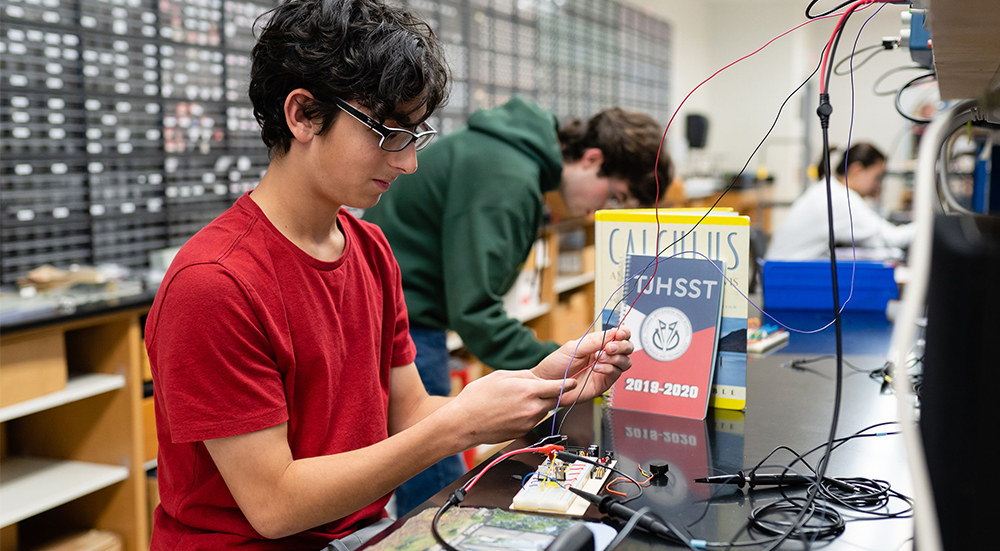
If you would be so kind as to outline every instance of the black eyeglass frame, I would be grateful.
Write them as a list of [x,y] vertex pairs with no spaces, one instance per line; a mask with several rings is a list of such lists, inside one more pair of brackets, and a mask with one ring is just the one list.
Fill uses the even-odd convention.
[[[412,143],[416,144],[415,149],[419,151],[428,145],[438,131],[426,121],[420,124],[426,127],[426,131],[415,133],[409,130],[401,128],[387,127],[339,97],[333,97],[334,101],[339,108],[363,124],[367,126],[374,132],[380,135],[379,147],[385,151],[392,152],[402,151]],[[397,149],[391,149],[385,146],[385,140],[394,132],[404,133],[409,136],[409,140],[402,146]],[[424,142],[420,141],[425,138]]]

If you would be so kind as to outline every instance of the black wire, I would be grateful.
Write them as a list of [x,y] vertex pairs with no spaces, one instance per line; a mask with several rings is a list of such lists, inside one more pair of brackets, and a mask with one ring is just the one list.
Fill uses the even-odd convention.
[[[825,479],[822,488],[826,497],[843,506],[876,518],[901,518],[910,516],[912,512],[912,499],[896,491],[891,489],[888,482],[858,477],[837,479],[855,486],[854,491],[847,493]],[[903,501],[908,505],[905,510],[894,513],[883,513],[866,509],[864,502],[871,499],[872,488],[884,485],[886,497],[882,506],[888,503],[889,498],[894,497]],[[896,422],[884,422],[868,426],[846,437],[836,439],[830,453],[850,441],[859,438],[877,437],[887,435],[896,435],[900,432],[877,433],[871,434],[866,432],[879,427],[898,424]],[[774,449],[765,459],[771,457],[775,452],[784,449],[795,455],[796,459],[786,467],[791,468],[800,461],[807,468],[815,472],[804,458],[826,446],[826,444],[821,444],[800,455],[792,449],[783,446]],[[861,502],[854,502],[846,499],[847,495]]]
[[[791,498],[785,501],[777,501],[757,508],[752,511],[750,517],[752,527],[765,534],[781,537],[796,536],[804,540],[814,541],[820,539],[832,539],[842,534],[846,526],[844,519],[836,510],[824,507],[818,509],[812,499]],[[808,519],[818,519],[825,522],[820,525],[803,523],[798,518],[793,522],[766,518],[772,515],[783,518],[798,511],[800,509],[809,513]]]
[[[805,500],[789,500],[782,504],[769,506],[755,511],[751,518],[751,527],[778,537],[767,546],[770,551],[792,536],[798,536],[808,546],[808,540],[819,538],[835,537],[843,532],[843,519],[834,511],[826,509],[817,510],[814,505],[817,496],[821,494],[822,485],[809,486]],[[835,334],[836,338],[836,373],[834,406],[829,435],[826,444],[826,452],[820,459],[819,467],[816,472],[818,480],[823,480],[832,454],[842,399],[843,357],[843,338],[836,261],[836,254],[832,200],[831,169],[829,137],[829,116],[832,111],[829,105],[829,83],[834,68],[831,62],[825,77],[824,93],[820,97],[820,106],[817,110],[821,120],[823,143],[823,159],[826,177],[827,217],[829,237],[828,246],[830,253]],[[849,18],[856,9],[856,5],[848,9],[842,17],[827,56],[831,60],[835,59],[836,50]],[[798,511],[793,522],[773,523],[762,522],[758,517],[770,515],[774,511],[784,514],[791,511]],[[827,524],[817,527],[809,525],[809,521],[818,517],[826,520]],[[818,0],[813,0],[806,9],[808,18],[809,10]],[[782,525],[783,529],[775,530],[776,526]]]
[[[848,19],[859,8],[865,6],[851,6],[844,14],[839,24],[835,38],[828,56],[830,63],[827,69],[827,73],[825,76],[825,84],[823,89],[829,94],[830,86],[830,80],[834,67],[833,62],[840,39],[846,27]],[[807,17],[812,18],[819,17],[832,13],[832,11],[812,17],[809,16],[808,11],[818,0],[814,0],[807,6],[806,13]],[[895,0],[887,0],[879,3],[886,4],[896,4],[909,3],[903,1]],[[853,2],[845,2],[833,10],[835,11]]]
[[[838,76],[847,76],[864,65],[875,56],[883,51],[886,51],[882,44],[880,43],[863,48],[849,56],[842,59],[834,66],[833,73]],[[876,50],[856,65],[853,65],[851,69],[846,72],[838,72],[838,68],[850,61],[859,54],[871,50]]]
[[626,539],[631,533],[640,520],[650,511],[650,507],[644,507],[640,509],[632,516],[607,547],[607,551],[612,551]]
[[[817,362],[828,359],[835,359],[836,357],[832,355],[822,355],[811,358],[799,358],[782,364],[782,367],[800,368],[803,365]],[[888,362],[887,362],[878,368],[872,369],[866,369],[856,366],[843,359],[843,363],[856,372],[862,373],[870,375],[874,373],[877,373],[884,369]]]
[[[782,103],[771,126],[760,141],[748,158],[745,164],[733,179],[730,184],[722,193],[704,215],[695,224],[690,230],[670,244],[657,251],[654,261],[657,261],[661,255],[674,245],[687,237],[715,207],[735,185],[740,179],[751,161],[773,131],[779,119],[783,109],[795,94],[804,87],[819,70],[822,63],[822,54],[820,60],[813,72],[797,87],[790,93]],[[651,262],[638,273],[643,274],[654,262]],[[628,295],[623,294],[623,299]]]
[[[900,518],[912,517],[912,499],[888,488],[885,492],[877,488],[889,484],[883,481],[861,478],[841,478],[837,480],[854,485],[857,491],[847,494],[825,480],[822,486],[818,487],[823,496],[835,504],[869,517],[855,520],[866,520]],[[780,541],[778,536],[750,541],[737,541],[741,534],[746,533],[752,537],[754,533],[747,530],[755,525],[752,515],[747,523],[738,531],[728,543],[707,542],[706,547],[713,548],[725,548],[758,546]],[[815,470],[804,458],[828,445],[824,442],[801,455],[787,446],[778,446],[754,467],[748,471],[752,473],[763,467],[765,462],[776,453],[783,450],[792,454],[797,459],[785,466],[786,472],[799,462],[815,474]],[[833,451],[853,439],[899,434],[899,432],[875,433],[866,432],[880,427],[899,424],[893,421],[873,424],[845,437],[834,439]],[[788,509],[781,509],[786,513],[794,510],[801,498],[787,496],[786,492],[791,486],[779,486],[783,499],[773,503],[772,508],[764,512],[769,513],[780,504]],[[885,507],[890,498],[896,498],[906,502],[906,509],[896,512],[880,512],[874,509]],[[809,538],[820,534],[814,531],[796,535]],[[886,495],[881,506],[876,502],[880,491]],[[765,526],[763,533],[767,533],[772,526],[765,521],[761,526]],[[847,499],[848,494],[855,499]],[[751,515],[759,513],[759,508]]]
[[[813,72],[798,86],[790,93],[782,103],[771,126],[748,158],[745,164],[709,210],[709,213],[733,187],[745,171],[756,154],[770,135],[777,123],[784,108],[794,95],[808,83],[820,69],[823,55]],[[784,538],[775,538],[751,542],[739,542],[731,541],[727,543],[713,542],[705,544],[706,546],[732,548],[775,542],[779,544]],[[656,258],[638,273],[644,273],[665,251],[684,238],[697,227],[707,214],[707,212],[690,230],[672,243],[664,247],[656,253]],[[615,308],[623,302],[628,293],[623,291],[623,297],[616,303]],[[636,482],[640,489],[640,496],[642,487]],[[628,500],[638,498],[638,495]],[[826,50],[826,44],[822,50]],[[739,536],[738,532],[735,537]]]
[[810,19],[814,19],[832,14],[841,9],[853,3],[855,0],[849,0],[840,4],[837,6],[825,12],[818,14],[813,15],[809,12],[815,4],[819,2],[819,0],[811,0],[807,6],[805,10],[805,14],[806,18]]
[[[899,434],[898,432],[888,433],[883,433],[867,434],[867,431],[883,426],[899,424],[894,421],[888,421],[871,425],[860,430],[849,436],[839,438],[835,440],[834,450],[851,440],[856,438],[875,437],[886,435],[892,435]],[[801,455],[803,458],[825,447],[826,442],[813,448]],[[790,465],[794,466],[794,462]]]
[[687,537],[675,526],[667,520],[660,517],[654,513],[650,513],[650,516],[667,526],[671,533],[672,538],[661,536],[659,537],[668,541],[674,541],[673,538],[675,538],[693,551],[699,551],[699,549],[693,544],[692,539],[689,535]]
[[[830,50],[827,55],[828,58],[831,62],[827,68],[827,72],[825,76],[825,84],[823,89],[828,95],[830,88],[830,82],[833,71],[833,65],[832,60],[835,59],[836,50],[849,18],[851,14],[856,10],[853,6],[842,17]],[[828,152],[828,142],[824,147]]]
[[894,95],[898,89],[894,88],[887,91],[880,91],[878,88],[884,79],[889,76],[896,73],[909,70],[915,70],[926,71],[925,67],[918,65],[905,65],[903,66],[899,66],[888,70],[875,80],[872,87],[872,93],[877,96],[887,96]]
[[451,545],[442,537],[437,528],[437,524],[444,512],[457,502],[456,494],[452,494],[452,497],[441,506],[435,514],[431,522],[431,528],[432,534],[439,545],[447,551],[459,551],[458,549]]
[[[845,479],[857,488],[857,492],[847,493],[834,486],[828,486],[824,484],[824,490],[827,496],[837,505],[871,517],[873,519],[910,518],[913,512],[913,500],[906,496],[892,489],[890,483],[883,480],[855,477]],[[887,507],[893,497],[906,503],[906,507],[902,511],[892,512],[880,512],[879,510]]]
[[[797,536],[805,542],[819,538],[834,537],[843,531],[842,526],[837,530],[839,513],[833,518],[827,508],[817,510],[814,505],[820,486],[809,486],[805,500],[787,498],[783,501],[755,510],[751,516],[751,527],[763,532],[777,536],[777,541],[768,546],[769,550],[775,548],[790,536]],[[828,214],[829,248],[831,255],[831,264],[836,340],[837,374],[835,384],[834,409],[831,422],[830,434],[826,443],[827,452],[820,458],[819,468],[816,472],[818,480],[824,478],[835,441],[842,395],[843,359],[842,336],[842,321],[840,313],[833,224],[832,197],[828,119],[821,115],[823,135],[823,161],[825,166]],[[793,523],[772,521],[769,523],[758,518],[775,513],[785,514],[791,511],[798,511]],[[817,527],[808,525],[809,520],[818,517],[827,519],[828,524]],[[821,110],[827,98],[821,96]],[[776,532],[775,526],[785,526],[782,530]]]
[[[819,491],[809,491],[808,498],[800,505],[792,503],[799,514],[787,531],[781,531],[779,536],[760,541],[746,542],[731,541],[727,543],[706,542],[705,547],[742,547],[769,544],[769,549],[774,549],[792,534],[804,538],[819,537],[838,530],[837,526],[844,519],[836,520],[840,515],[833,516],[826,509],[816,510],[813,504]],[[821,459],[819,478],[824,476],[829,457],[835,447],[833,442],[849,440],[835,438],[842,393],[841,381],[843,373],[842,322],[839,310],[839,297],[837,286],[835,252],[833,245],[832,208],[829,201],[830,191],[830,153],[828,129],[824,127],[824,162],[826,166],[828,199],[828,223],[830,227],[831,249],[831,266],[833,282],[836,339],[837,343],[837,381],[835,399],[835,408],[831,425],[830,437],[825,444],[827,451]],[[688,232],[656,253],[654,259],[639,273],[643,273],[668,249],[692,232],[708,214],[734,186],[748,166],[753,157],[773,130],[785,105],[818,71],[822,63],[822,55],[816,69],[783,102],[771,127],[750,156],[741,170],[708,211]],[[805,514],[812,511],[819,511],[820,516],[828,520],[830,524],[820,527],[808,526]],[[844,18],[830,51],[830,59],[834,59],[835,51],[850,12]],[[809,9],[819,0],[812,0],[806,10],[809,19],[825,16],[853,2],[846,2],[824,14],[809,16]],[[640,490],[640,494],[628,500],[638,498],[642,492],[642,486],[631,477],[617,469],[610,469],[635,483]],[[757,516],[769,514],[779,506],[767,507]],[[773,525],[765,523],[759,525],[763,531],[770,529]],[[803,457],[786,447],[801,461],[808,466]],[[826,76],[828,89],[829,79],[833,69],[832,64]],[[623,297],[615,306],[620,305],[627,293],[623,293]],[[841,523],[838,534],[844,530]],[[597,463],[581,457],[586,462]],[[734,538],[744,531],[745,526]]]
[[894,105],[898,113],[906,119],[917,124],[928,124],[932,121],[928,119],[917,118],[904,112],[900,103],[901,95],[907,88],[921,80],[931,77],[937,78],[934,70],[911,79],[905,83],[896,91]]

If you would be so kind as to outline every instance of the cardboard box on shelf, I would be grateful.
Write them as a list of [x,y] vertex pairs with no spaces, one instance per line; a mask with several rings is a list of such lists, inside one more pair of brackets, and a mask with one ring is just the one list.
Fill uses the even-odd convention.
[[574,293],[566,300],[560,300],[556,305],[553,311],[553,332],[552,339],[559,343],[580,338],[586,334],[592,318],[592,308],[590,300],[586,293]]

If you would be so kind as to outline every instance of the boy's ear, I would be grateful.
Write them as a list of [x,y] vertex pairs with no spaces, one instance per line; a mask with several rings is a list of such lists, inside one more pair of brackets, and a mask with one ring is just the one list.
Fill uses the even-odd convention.
[[580,160],[581,163],[584,168],[592,168],[596,167],[599,169],[603,163],[604,159],[603,153],[601,149],[592,147],[593,148],[587,148],[582,154]]
[[313,100],[312,94],[307,90],[300,88],[289,93],[286,97],[284,105],[284,112],[287,125],[295,140],[304,143],[310,141],[315,134],[314,122],[304,115],[304,107]]

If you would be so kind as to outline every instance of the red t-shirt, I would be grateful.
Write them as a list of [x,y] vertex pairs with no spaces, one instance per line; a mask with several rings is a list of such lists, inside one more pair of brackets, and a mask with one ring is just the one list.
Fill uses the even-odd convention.
[[247,194],[188,241],[175,258],[160,287],[147,320],[146,338],[153,374],[158,444],[158,474],[161,505],[156,509],[151,549],[320,549],[329,542],[385,516],[384,507],[389,495],[349,516],[281,540],[264,540],[242,514],[202,441],[248,433],[288,422],[288,442],[295,459],[339,453],[365,447],[386,439],[390,368],[412,363],[416,351],[409,334],[399,269],[380,230],[342,210],[337,221],[347,241],[342,256],[334,262],[323,262],[306,254],[279,233]]

